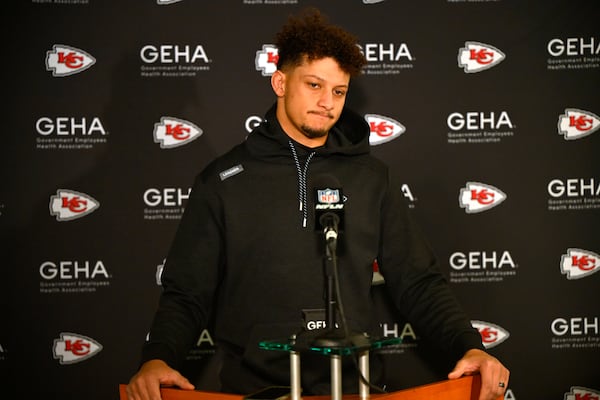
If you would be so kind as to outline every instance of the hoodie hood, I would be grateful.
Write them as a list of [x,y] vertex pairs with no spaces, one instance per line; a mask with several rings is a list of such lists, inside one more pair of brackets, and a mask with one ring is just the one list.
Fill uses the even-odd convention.
[[281,164],[293,164],[297,172],[298,184],[298,201],[302,227],[307,227],[308,209],[308,193],[307,184],[311,160],[318,158],[326,158],[333,155],[352,156],[368,154],[370,150],[369,139],[370,130],[366,120],[345,107],[339,119],[329,132],[326,142],[322,147],[310,148],[292,140],[283,130],[276,117],[276,104],[270,108],[261,124],[250,133],[245,143],[246,148],[252,156],[264,161]]
[[[365,119],[348,108],[344,108],[339,119],[330,131],[325,145],[315,148],[309,148],[294,141],[295,147],[303,153],[314,152],[318,155],[325,156],[336,154],[341,155],[353,155],[366,154],[370,153],[369,137],[370,131],[369,126]],[[290,161],[290,148],[289,144],[290,138],[282,129],[276,117],[276,105],[273,105],[267,112],[262,123],[251,132],[246,141],[247,148],[253,156],[263,159],[277,159],[284,158]]]

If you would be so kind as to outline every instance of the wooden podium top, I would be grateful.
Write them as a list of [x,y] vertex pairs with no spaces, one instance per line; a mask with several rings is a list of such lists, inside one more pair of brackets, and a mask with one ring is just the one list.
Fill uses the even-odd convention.
[[[371,394],[370,398],[377,400],[477,400],[480,392],[480,378],[478,374],[473,376],[467,376],[454,380],[448,380],[420,386],[412,388],[384,394]],[[192,390],[193,391],[170,388],[161,388],[161,395],[163,400],[242,400],[244,396],[240,395]],[[128,400],[126,392],[126,385],[122,383],[119,387],[120,395],[120,400]],[[330,396],[303,396],[303,399],[318,400],[330,399]],[[342,398],[350,400],[359,400],[357,393],[352,395],[344,395]],[[497,400],[502,400],[504,396],[500,396]]]

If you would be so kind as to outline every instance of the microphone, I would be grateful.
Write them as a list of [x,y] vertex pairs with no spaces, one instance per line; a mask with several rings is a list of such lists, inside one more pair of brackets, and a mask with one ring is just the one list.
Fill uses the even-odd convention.
[[333,175],[327,174],[323,174],[316,177],[314,181],[315,201],[315,231],[322,229],[327,243],[337,242],[338,233],[344,230],[344,204],[343,193],[340,182]]

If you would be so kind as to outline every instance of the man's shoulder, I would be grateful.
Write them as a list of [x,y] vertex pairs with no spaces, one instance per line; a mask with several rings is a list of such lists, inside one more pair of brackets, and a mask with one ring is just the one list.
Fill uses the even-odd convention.
[[242,171],[243,169],[243,165],[247,159],[248,155],[243,142],[239,144],[236,145],[226,152],[218,156],[209,163],[199,174],[200,178],[205,182],[215,182],[222,181]]

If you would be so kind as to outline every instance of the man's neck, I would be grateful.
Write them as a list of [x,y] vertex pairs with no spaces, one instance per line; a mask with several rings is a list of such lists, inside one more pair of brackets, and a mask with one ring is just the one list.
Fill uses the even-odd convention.
[[284,119],[277,116],[278,121],[284,133],[290,138],[296,142],[308,148],[315,148],[323,146],[327,142],[328,134],[321,137],[311,138],[305,135]]
[[290,135],[283,126],[282,128],[285,134],[296,142],[308,148],[315,148],[319,147],[324,146],[327,140],[327,135],[322,137],[316,138],[309,138],[304,135]]

